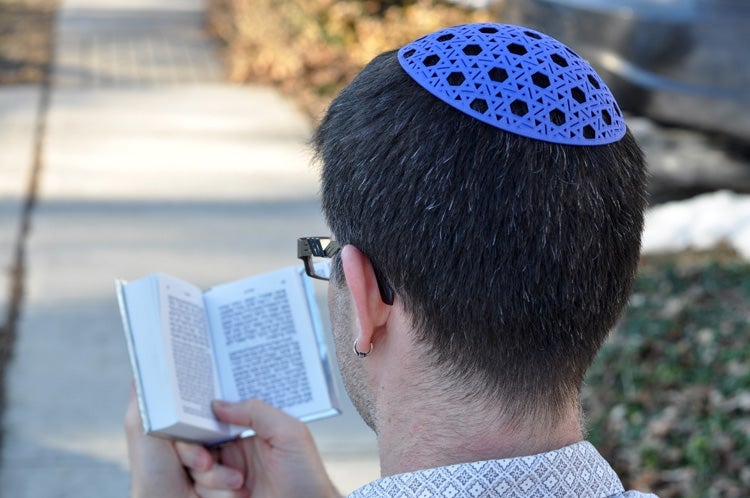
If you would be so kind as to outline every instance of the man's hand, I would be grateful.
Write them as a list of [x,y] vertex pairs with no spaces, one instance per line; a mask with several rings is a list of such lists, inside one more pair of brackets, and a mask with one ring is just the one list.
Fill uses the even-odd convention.
[[214,402],[214,411],[219,419],[229,423],[250,427],[256,432],[256,436],[228,443],[219,450],[218,462],[207,467],[203,463],[212,456],[204,447],[178,442],[175,447],[182,464],[189,469],[195,484],[194,488],[198,496],[205,498],[223,497],[244,498],[250,496],[254,498],[340,497],[326,473],[312,437],[306,425],[293,417],[258,400],[250,400],[240,403]]
[[[131,498],[151,498],[155,497],[172,498],[195,498],[199,496],[194,490],[190,479],[178,457],[174,445],[169,441],[144,435],[134,391],[131,388],[131,394],[125,418],[125,429],[128,446],[128,454],[131,472]],[[209,454],[207,459],[193,462],[193,466],[197,467],[210,468],[212,462]]]

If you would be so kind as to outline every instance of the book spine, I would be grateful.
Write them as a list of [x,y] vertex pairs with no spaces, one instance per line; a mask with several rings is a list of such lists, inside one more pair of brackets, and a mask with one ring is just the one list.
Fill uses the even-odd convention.
[[133,374],[137,401],[145,434],[151,433],[151,425],[146,404],[144,389],[140,373],[133,336],[125,294],[125,288],[126,282],[120,279],[116,279],[115,284],[117,297],[123,323],[123,327]]

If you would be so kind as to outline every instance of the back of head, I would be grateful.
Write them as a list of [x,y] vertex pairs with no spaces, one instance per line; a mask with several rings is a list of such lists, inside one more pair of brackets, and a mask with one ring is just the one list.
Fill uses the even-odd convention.
[[333,102],[313,139],[322,166],[322,203],[329,225],[341,244],[353,244],[366,254],[392,287],[413,319],[417,339],[428,346],[432,364],[463,389],[464,395],[502,401],[510,418],[533,412],[554,417],[556,407],[568,406],[577,395],[584,374],[627,301],[637,265],[645,202],[645,167],[642,154],[630,133],[602,145],[575,145],[522,136],[481,120],[434,95],[406,72],[395,51],[377,56]]

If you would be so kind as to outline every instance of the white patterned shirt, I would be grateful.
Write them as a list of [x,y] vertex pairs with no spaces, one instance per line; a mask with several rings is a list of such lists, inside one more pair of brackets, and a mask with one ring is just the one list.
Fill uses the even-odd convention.
[[531,456],[460,464],[389,476],[372,482],[353,492],[348,498],[454,498],[527,497],[553,497],[598,498],[606,497],[629,498],[656,496],[633,491],[625,492],[622,483],[612,468],[590,443],[583,441],[551,452]]

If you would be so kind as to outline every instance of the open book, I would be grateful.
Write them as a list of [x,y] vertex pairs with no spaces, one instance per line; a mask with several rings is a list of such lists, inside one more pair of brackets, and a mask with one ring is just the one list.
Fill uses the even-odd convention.
[[236,401],[256,397],[306,422],[338,414],[338,404],[320,320],[311,284],[301,268],[290,267],[284,269],[217,286],[205,292],[191,284],[168,275],[157,273],[132,282],[116,281],[117,292],[134,375],[142,422],[147,433],[209,444],[252,434],[247,428],[232,426],[216,421],[210,407],[211,400],[218,399]]

